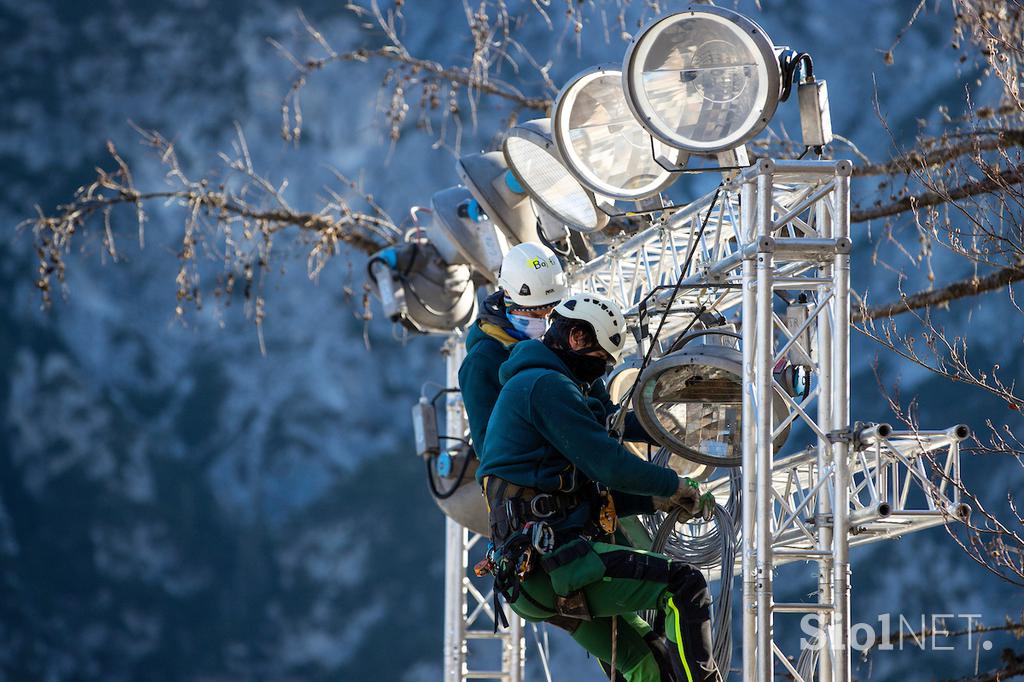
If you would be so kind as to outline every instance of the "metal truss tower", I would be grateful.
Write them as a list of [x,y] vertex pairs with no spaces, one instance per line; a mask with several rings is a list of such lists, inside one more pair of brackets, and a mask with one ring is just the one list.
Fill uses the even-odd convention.
[[[672,212],[649,228],[612,244],[603,255],[569,272],[572,289],[602,293],[617,301],[633,325],[643,316],[659,316],[676,293],[653,357],[666,353],[674,336],[691,322],[694,310],[710,310],[740,323],[744,388],[742,414],[742,521],[738,564],[710,577],[742,576],[742,681],[771,682],[778,667],[799,682],[849,682],[851,678],[850,633],[850,547],[899,536],[966,517],[969,511],[959,496],[959,442],[970,434],[964,425],[937,431],[893,431],[887,424],[858,425],[850,420],[850,162],[761,160],[723,182],[719,191]],[[470,628],[483,613],[492,618],[485,593],[467,578],[467,551],[478,539],[448,520],[445,646],[445,682],[475,678],[521,680],[523,649],[519,622],[502,635],[503,671],[492,674],[466,672],[466,644],[477,636]],[[817,564],[817,600],[804,603],[776,602],[772,579],[778,566],[797,560]],[[790,660],[774,637],[775,615],[816,615],[823,636],[818,647]],[[799,357],[814,381],[803,397],[795,398],[780,385],[774,371],[785,358]],[[811,441],[790,454],[775,453],[775,437],[794,424],[801,424]],[[796,324],[781,317],[773,308],[779,294],[806,302],[807,316]],[[448,404],[450,424],[461,424],[461,404],[454,393]],[[728,495],[728,480],[719,477],[708,484],[720,499]],[[448,350],[449,386],[455,386],[458,352]],[[643,354],[648,338],[627,345],[627,352]],[[778,395],[787,413],[777,415]],[[477,604],[468,612],[467,598]]]

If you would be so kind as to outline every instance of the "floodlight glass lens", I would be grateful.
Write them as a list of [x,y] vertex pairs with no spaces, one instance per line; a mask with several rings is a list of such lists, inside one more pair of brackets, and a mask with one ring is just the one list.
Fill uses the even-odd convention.
[[665,142],[693,151],[720,151],[739,144],[766,124],[765,112],[770,103],[768,65],[763,52],[749,35],[736,23],[715,14],[686,14],[654,26],[638,46],[632,65],[630,77],[639,108],[647,117],[652,130],[660,133]]
[[604,194],[626,198],[640,198],[660,191],[673,177],[654,161],[650,134],[641,126],[629,108],[622,86],[621,71],[604,70],[585,75],[569,86],[560,102],[556,118],[563,157],[591,189]]
[[733,458],[741,456],[741,439],[740,422],[742,410],[742,386],[737,375],[719,368],[707,365],[690,364],[667,369],[654,380],[645,383],[643,400],[652,406],[659,425],[667,435],[685,448],[717,459]]
[[505,140],[506,150],[511,164],[519,177],[535,197],[572,226],[584,230],[596,228],[598,223],[596,209],[588,194],[548,150],[528,140],[518,137],[510,137]]

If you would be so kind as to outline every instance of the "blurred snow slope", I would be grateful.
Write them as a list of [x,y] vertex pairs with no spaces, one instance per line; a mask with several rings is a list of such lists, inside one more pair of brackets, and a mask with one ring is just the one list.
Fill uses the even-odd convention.
[[[279,105],[291,69],[263,38],[293,40],[300,31],[293,4],[279,0],[35,2],[0,1],[0,87],[7,123],[0,135],[0,217],[8,228],[0,250],[0,500],[0,676],[12,680],[436,679],[440,671],[442,522],[423,485],[421,464],[412,456],[408,411],[423,382],[443,378],[437,340],[417,338],[403,347],[380,320],[370,324],[371,351],[345,287],[361,292],[362,258],[340,256],[314,284],[307,280],[301,243],[268,286],[265,358],[239,300],[190,314],[184,327],[173,319],[180,217],[178,210],[152,211],[143,251],[132,240],[131,215],[118,215],[120,263],[104,262],[99,239],[83,234],[70,260],[68,300],[40,313],[29,234],[12,229],[37,204],[47,208],[67,198],[105,159],[103,143],[112,138],[132,162],[139,186],[160,186],[161,172],[125,122],[156,128],[175,141],[184,164],[195,175],[216,164],[215,152],[230,145],[234,120],[245,130],[258,167],[288,181],[293,204],[311,206],[334,166],[364,181],[394,217],[455,180],[452,155],[409,126],[388,162],[373,96],[384,72],[376,66],[334,67],[312,78],[304,96],[306,128],[298,151],[279,140]],[[759,19],[774,38],[812,51],[817,72],[830,80],[834,126],[874,157],[885,157],[890,142],[868,106],[875,86],[893,129],[905,137],[941,102],[959,102],[958,76],[948,49],[948,17],[928,15],[902,40],[895,69],[882,66],[881,55],[916,3],[878,1],[848,7],[835,3],[767,3]],[[939,529],[916,538],[857,552],[854,613],[870,619],[880,611],[972,608],[999,618],[1006,610],[1008,589],[966,561]],[[461,6],[437,0],[409,10],[404,38],[413,54],[447,61],[466,46]],[[928,424],[972,423],[999,409],[976,394],[962,401],[953,387],[884,361],[885,376],[903,372],[905,393],[922,390]],[[566,42],[551,73],[558,84],[584,65],[620,59],[624,44],[599,40],[599,27],[580,49]],[[339,50],[357,44],[358,26],[336,3],[317,0],[302,7]],[[856,418],[883,418],[870,368],[874,349],[857,338]],[[477,129],[464,131],[463,149],[481,149],[499,132],[499,111],[486,104]],[[599,673],[577,649],[561,647],[555,667],[575,680]],[[543,58],[554,38],[534,15],[526,24],[523,42]],[[859,254],[857,282],[887,291],[887,277]],[[1013,463],[989,481],[996,496],[1021,475]],[[942,661],[917,659],[906,669],[943,668]]]

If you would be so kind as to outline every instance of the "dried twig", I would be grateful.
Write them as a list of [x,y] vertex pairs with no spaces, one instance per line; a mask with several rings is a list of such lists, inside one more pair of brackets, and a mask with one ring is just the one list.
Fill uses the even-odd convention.
[[913,310],[944,305],[956,300],[995,290],[1024,279],[1024,265],[1015,267],[1007,267],[982,277],[976,277],[955,282],[942,288],[906,295],[896,302],[868,308],[862,307],[853,311],[852,320],[855,323],[882,318],[887,318]]
[[1018,165],[999,172],[994,176],[979,180],[972,180],[952,189],[945,191],[929,190],[900,199],[894,202],[869,209],[852,211],[850,217],[851,222],[862,222],[931,206],[954,202],[966,198],[982,194],[988,194],[1004,190],[1009,186],[1016,185],[1024,182],[1024,165]]
[[[106,146],[115,166],[114,170],[97,168],[95,180],[77,190],[72,200],[48,214],[37,208],[36,217],[25,222],[33,228],[39,262],[37,284],[48,304],[54,276],[61,285],[65,284],[65,256],[75,235],[83,230],[94,215],[103,216],[105,248],[112,257],[117,258],[111,215],[121,205],[133,207],[141,247],[144,243],[145,207],[156,202],[176,204],[186,210],[178,277],[178,315],[182,315],[185,300],[201,305],[198,268],[198,245],[205,239],[222,251],[226,269],[224,291],[230,293],[238,276],[243,278],[245,298],[252,301],[254,318],[258,326],[262,320],[263,301],[259,291],[261,274],[267,267],[274,236],[289,227],[316,238],[310,253],[309,272],[314,277],[341,244],[369,253],[398,240],[399,229],[370,195],[360,196],[368,209],[355,211],[341,193],[331,191],[332,198],[315,211],[295,210],[284,197],[285,183],[277,187],[255,171],[244,136],[239,129],[233,155],[221,154],[227,173],[241,178],[241,183],[214,183],[208,178],[190,179],[179,164],[173,144],[155,131],[139,130],[143,142],[154,150],[165,167],[169,190],[141,190],[136,187],[131,171],[112,142]],[[345,193],[357,190],[354,184],[346,181]]]

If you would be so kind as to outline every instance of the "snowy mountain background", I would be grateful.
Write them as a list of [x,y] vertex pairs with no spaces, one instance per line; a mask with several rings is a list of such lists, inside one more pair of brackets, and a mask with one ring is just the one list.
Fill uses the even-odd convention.
[[[389,158],[374,96],[384,71],[377,65],[333,67],[314,77],[304,93],[305,130],[298,150],[281,141],[279,111],[292,69],[264,39],[298,42],[302,30],[292,2],[284,0],[98,0],[0,1],[0,88],[4,125],[0,133],[0,219],[8,228],[0,245],[0,627],[0,680],[435,680],[441,675],[443,520],[430,498],[412,448],[408,410],[424,382],[444,379],[437,339],[394,340],[388,323],[359,319],[363,258],[343,255],[332,260],[316,284],[306,278],[303,245],[297,243],[268,287],[265,357],[241,301],[215,303],[175,321],[175,278],[182,217],[178,209],[152,210],[144,250],[132,241],[132,216],[118,215],[120,262],[110,264],[95,233],[79,235],[69,266],[69,297],[41,312],[30,233],[13,229],[37,204],[48,209],[65,199],[106,160],[104,142],[112,138],[133,165],[138,186],[160,186],[163,174],[126,122],[158,129],[175,142],[185,168],[196,175],[217,164],[215,153],[230,146],[236,120],[245,132],[257,166],[277,181],[288,177],[292,204],[309,207],[331,178],[328,165],[360,178],[394,217],[456,180],[453,154],[408,126]],[[869,105],[875,93],[894,133],[906,144],[940,104],[958,105],[973,66],[956,67],[947,6],[926,12],[901,41],[891,67],[881,58],[918,3],[875,0],[855,3],[767,2],[760,12],[741,2],[775,39],[812,52],[816,73],[829,79],[834,127],[875,160],[888,157],[892,143]],[[854,552],[854,618],[873,623],[877,614],[982,613],[990,623],[1024,609],[1022,594],[971,563],[940,529]],[[992,401],[882,357],[878,372],[908,395],[919,393],[926,426],[1020,420]],[[466,49],[462,4],[432,0],[407,4],[404,39],[411,53],[445,62]],[[882,653],[857,670],[860,679],[932,679],[972,671],[976,651]],[[1005,329],[994,294],[949,313],[949,324],[1005,330],[975,349],[979,357],[1002,359],[1005,376],[1022,376],[1022,329]],[[620,59],[625,47],[614,35],[604,44],[599,27],[584,44],[562,43],[551,76],[559,84],[585,65]],[[995,508],[1004,508],[1006,491],[1024,488],[1024,475],[1016,462],[969,462],[965,475]],[[888,419],[873,377],[874,347],[855,336],[854,418]],[[310,0],[300,6],[337,49],[353,48],[366,38],[340,3]],[[556,679],[599,679],[599,671],[573,643],[554,634]],[[895,296],[892,281],[863,247],[855,253],[855,283],[881,302]],[[476,128],[464,130],[463,150],[483,149],[500,129],[500,111],[485,103]],[[532,15],[519,37],[543,59],[560,37]],[[809,565],[783,570],[776,587],[794,579],[794,599],[811,586]],[[981,655],[981,668],[994,667],[1003,639]],[[939,282],[966,276],[950,263]],[[796,131],[791,105],[779,120]]]

